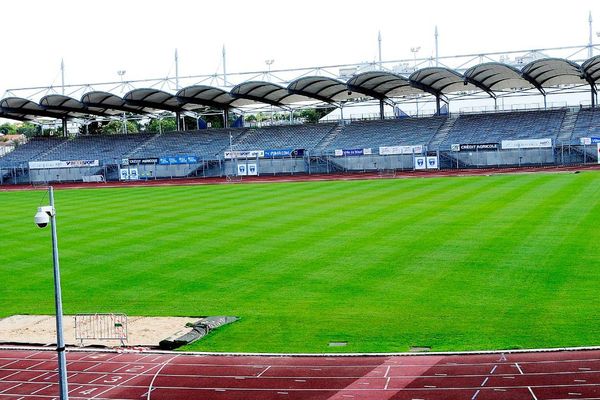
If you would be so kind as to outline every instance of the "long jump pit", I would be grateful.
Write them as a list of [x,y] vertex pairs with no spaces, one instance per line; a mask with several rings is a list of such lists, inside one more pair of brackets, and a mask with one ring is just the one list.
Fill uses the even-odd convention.
[[[144,347],[156,349],[160,348],[170,350],[192,342],[203,337],[211,331],[223,325],[236,321],[237,317],[159,317],[127,316],[119,318],[107,318],[103,315],[103,325],[110,325],[111,332],[107,333],[107,327],[99,327],[85,320],[84,325],[82,316],[64,315],[63,320],[63,335],[66,346],[93,347],[112,347],[127,346]],[[0,319],[0,344],[13,344],[50,346],[56,344],[56,317],[52,315],[15,315]],[[90,322],[97,315],[88,315]],[[76,317],[78,320],[76,328]]]

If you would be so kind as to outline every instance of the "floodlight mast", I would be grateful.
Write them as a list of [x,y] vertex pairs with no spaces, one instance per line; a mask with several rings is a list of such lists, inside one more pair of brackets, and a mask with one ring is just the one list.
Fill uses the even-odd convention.
[[[39,207],[35,220],[37,225],[43,228],[46,224],[39,224],[39,213],[46,213],[50,220],[52,239],[53,268],[54,276],[54,288],[56,315],[57,352],[58,358],[59,392],[60,391],[60,400],[68,400],[68,387],[66,361],[65,346],[63,332],[63,323],[62,319],[63,315],[59,264],[58,247],[54,201],[53,187],[49,185],[48,190],[50,206]],[[48,223],[46,218],[44,222]]]

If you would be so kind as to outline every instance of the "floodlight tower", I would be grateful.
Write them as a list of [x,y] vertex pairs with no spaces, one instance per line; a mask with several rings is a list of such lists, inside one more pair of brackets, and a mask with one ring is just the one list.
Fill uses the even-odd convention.
[[[415,47],[411,47],[410,51],[413,53],[414,67],[415,72],[417,69],[416,57],[421,48],[421,46],[417,46]],[[415,98],[416,110],[416,115],[418,116],[419,113],[418,98]]]
[[45,228],[50,222],[51,228],[54,282],[54,287],[56,318],[57,350],[58,358],[59,391],[61,400],[68,400],[68,386],[65,347],[63,332],[63,323],[62,319],[63,315],[59,263],[58,247],[56,227],[53,186],[48,186],[49,206],[38,207],[38,210],[34,217],[34,221],[39,228]]

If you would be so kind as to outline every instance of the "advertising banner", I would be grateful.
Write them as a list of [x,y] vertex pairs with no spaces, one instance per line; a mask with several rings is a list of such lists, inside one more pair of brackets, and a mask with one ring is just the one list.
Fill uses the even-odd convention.
[[336,149],[334,152],[334,154],[336,157],[343,156],[343,150],[339,149]]
[[120,180],[139,180],[138,168],[123,168],[125,169],[120,169]]
[[552,138],[543,138],[541,139],[535,139],[513,140],[502,140],[502,149],[519,149],[542,148],[552,148]]
[[595,144],[600,143],[600,137],[591,137],[590,139],[592,144]]
[[415,170],[423,170],[427,168],[426,163],[426,157],[420,156],[414,158],[415,167],[414,165]]
[[251,176],[255,176],[258,175],[258,171],[257,164],[255,163],[250,163],[248,164],[247,165],[247,175]]
[[194,156],[166,156],[158,158],[158,164],[163,165],[176,165],[193,164],[198,163],[198,157]]
[[476,143],[474,144],[453,144],[451,147],[452,151],[482,151],[499,150],[499,143]]
[[597,154],[598,164],[600,164],[600,142],[598,142],[597,145]]
[[362,149],[346,149],[342,150],[343,156],[362,156],[364,153],[364,149],[360,148]]
[[592,142],[591,138],[587,137],[583,137],[581,138],[580,139],[580,144],[583,145],[591,145],[592,143]]
[[123,162],[124,165],[136,165],[143,164],[141,165],[148,164],[159,164],[159,158],[131,158],[127,159],[124,159]]
[[52,161],[29,161],[29,169],[47,169],[64,168],[87,167],[95,167],[99,166],[99,160],[78,160],[64,161],[54,160]]
[[385,146],[379,147],[379,155],[390,155],[411,154],[419,154],[423,152],[423,145],[414,145],[412,146]]
[[427,169],[438,169],[438,157],[436,156],[429,156],[425,159],[427,160]]
[[226,159],[249,158],[264,158],[265,154],[266,153],[262,150],[251,150],[247,151],[225,151],[224,154],[224,158]]
[[366,155],[372,155],[372,149],[370,148],[366,148],[364,149],[363,150],[363,154]]
[[304,157],[304,149],[268,149],[264,151],[264,158],[271,158],[292,157]]
[[248,175],[247,165],[245,164],[238,164],[237,167],[237,175],[240,176],[244,176]]

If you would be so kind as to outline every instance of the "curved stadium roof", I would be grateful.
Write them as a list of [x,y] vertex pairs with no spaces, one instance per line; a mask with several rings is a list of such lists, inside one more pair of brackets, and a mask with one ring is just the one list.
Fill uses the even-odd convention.
[[305,96],[292,93],[283,87],[270,82],[258,81],[248,81],[235,86],[230,92],[233,97],[240,99],[244,99],[251,100],[258,103],[264,103],[280,107],[292,104],[292,103],[306,101],[313,101],[315,100]]
[[220,88],[202,85],[189,86],[173,94],[150,88],[132,90],[122,98],[114,94],[95,91],[84,94],[80,101],[69,97],[55,94],[46,96],[37,104],[30,100],[17,97],[8,97],[0,101],[0,117],[19,120],[32,120],[38,117],[60,118],[77,118],[88,114],[109,116],[125,112],[140,114],[163,110],[174,112],[198,109],[203,106],[223,110],[260,103],[283,107],[299,102],[319,102],[335,103],[362,97],[370,97],[380,100],[426,94],[438,97],[464,92],[483,91],[495,98],[497,92],[516,89],[525,90],[536,88],[545,96],[545,88],[567,85],[589,85],[594,93],[600,77],[600,55],[587,60],[581,65],[565,59],[549,58],[536,60],[526,65],[520,70],[510,65],[497,62],[484,63],[471,67],[462,74],[449,68],[430,67],[417,70],[408,77],[385,71],[370,71],[355,75],[346,82],[327,77],[313,76],[298,78],[285,87],[266,81],[250,81],[239,84],[228,92]]

